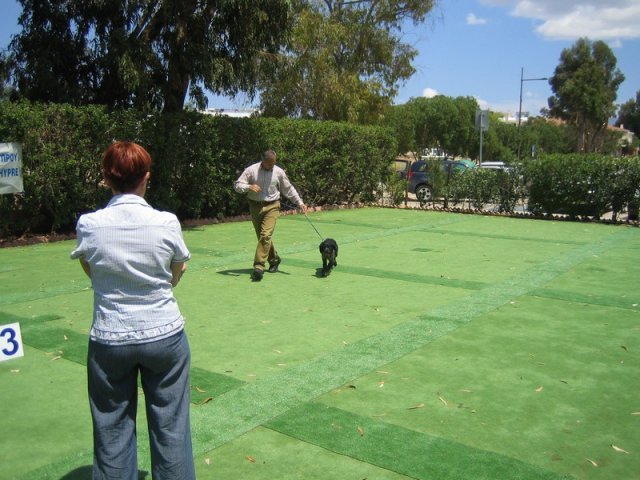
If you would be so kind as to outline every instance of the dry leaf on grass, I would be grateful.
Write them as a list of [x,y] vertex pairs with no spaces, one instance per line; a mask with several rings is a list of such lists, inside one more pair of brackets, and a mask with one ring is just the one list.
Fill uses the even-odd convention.
[[385,381],[384,383],[384,381],[380,381],[379,384],[379,388],[383,388],[384,386]]
[[632,412],[631,415],[640,415],[640,412]]
[[200,393],[205,393],[206,391],[197,386],[195,386],[196,391]]
[[196,404],[199,405],[203,405],[208,403],[214,399],[214,397],[210,397],[212,396],[208,397],[207,397],[198,403]]
[[625,350],[627,353],[628,351],[628,350],[626,346],[622,345],[621,344],[621,348]]
[[538,393],[543,391],[544,387],[543,386],[539,386],[541,387],[538,387],[535,391]]
[[611,447],[616,451],[622,453],[629,454],[629,452],[617,446],[612,444]]
[[591,463],[594,467],[598,467],[598,465],[595,461],[588,458],[585,458],[587,461]]
[[14,373],[18,373],[21,371],[18,369],[13,369],[9,372]]
[[357,430],[360,436],[363,437],[364,435],[364,431],[363,427],[359,426],[358,426]]
[[210,458],[205,458],[204,462],[206,463],[204,464],[210,465]]
[[426,405],[424,403],[420,403],[420,404],[407,408],[410,410],[422,408]]
[[448,403],[442,396],[438,395],[439,400],[446,406],[448,406]]
[[245,458],[248,462],[252,463],[256,463],[254,462],[256,461],[254,457],[250,456],[246,456]]
[[68,341],[68,339],[67,335],[63,335],[65,341]]

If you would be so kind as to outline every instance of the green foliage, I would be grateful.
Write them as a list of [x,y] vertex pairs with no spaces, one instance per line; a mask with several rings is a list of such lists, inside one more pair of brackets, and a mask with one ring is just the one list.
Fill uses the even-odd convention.
[[[156,207],[174,212],[182,219],[217,218],[237,215],[247,211],[245,199],[233,190],[233,183],[245,167],[259,160],[261,153],[268,148],[276,149],[279,161],[308,205],[376,201],[385,191],[393,204],[401,203],[406,183],[390,175],[389,167],[399,149],[391,128],[357,126],[347,123],[268,118],[240,119],[207,116],[194,112],[158,115],[149,115],[130,110],[110,112],[102,106],[74,107],[68,105],[19,103],[0,101],[0,139],[4,142],[21,142],[23,146],[23,166],[25,194],[0,195],[0,236],[71,231],[79,215],[105,205],[112,193],[101,184],[101,154],[113,139],[132,140],[144,145],[153,157],[152,174],[146,198]],[[512,211],[520,200],[528,196],[529,209],[535,213],[566,213],[572,217],[585,216],[598,217],[610,209],[617,214],[628,206],[636,208],[639,200],[640,158],[575,155],[548,155],[516,165],[506,172],[483,169],[469,169],[460,173],[443,171],[435,160],[429,167],[434,198],[444,198],[444,204],[466,202],[477,209],[496,204],[502,211]]]
[[408,187],[407,180],[400,178],[395,169],[390,168],[388,173],[382,186],[382,199],[383,204],[389,204],[393,206],[397,206],[404,202],[407,196],[407,189]]
[[387,109],[379,124],[393,130],[396,139],[398,143],[398,153],[414,152],[418,150],[415,134],[416,117],[417,109],[413,108],[410,105],[405,104],[394,106]]
[[113,124],[102,107],[88,107],[80,111],[67,105],[51,105],[45,108],[23,103],[0,102],[0,137],[5,142],[21,142],[23,146],[23,175],[25,194],[0,196],[0,233],[4,235],[26,232],[42,232],[65,229],[74,224],[78,213],[92,209],[98,200],[107,198],[104,188],[100,186],[101,174],[94,161],[112,138]]
[[411,76],[415,71],[411,64],[417,53],[413,47],[401,41],[402,23],[408,20],[418,23],[423,21],[435,2],[422,0],[396,1],[370,1],[346,2],[342,0],[326,0],[322,2],[297,1],[294,27],[288,44],[275,63],[268,63],[264,69],[260,89],[261,108],[266,116],[291,117],[350,122],[362,124],[377,122],[396,94],[400,84]]
[[291,21],[289,4],[287,0],[227,1],[164,0],[160,2],[144,0],[20,0],[23,10],[20,20],[22,31],[11,42],[10,49],[14,55],[13,80],[22,97],[37,101],[65,102],[77,105],[96,103],[115,108],[132,106],[144,110],[182,111],[188,89],[194,102],[203,107],[206,100],[202,86],[213,92],[234,95],[240,90],[254,93],[258,67],[258,56],[263,63],[268,56],[276,54],[289,30]]
[[588,153],[600,151],[608,120],[615,112],[615,102],[619,85],[623,82],[625,77],[616,66],[617,60],[609,46],[603,41],[592,42],[582,37],[571,48],[563,50],[559,64],[549,82],[555,95],[549,98],[550,114],[565,121],[576,127],[575,151]]
[[618,118],[615,125],[621,127],[623,124],[625,128],[633,132],[635,135],[640,137],[640,90],[637,91],[635,100],[631,99],[626,102],[621,106],[618,114]]
[[308,204],[328,204],[359,201],[367,202],[373,200],[379,184],[385,181],[390,164],[396,156],[397,145],[391,131],[376,127],[361,127],[346,123],[283,119],[279,120],[266,118],[257,121],[271,141],[271,147],[279,153],[278,162],[285,169]]
[[554,155],[528,162],[523,166],[529,192],[529,209],[536,213],[565,213],[574,218],[580,216],[591,216],[597,218],[610,209],[617,213],[637,198],[640,181],[640,157],[628,157],[616,158],[599,155],[574,155]]
[[[463,155],[467,156],[478,149],[478,139],[474,129],[475,113],[478,107],[475,99],[468,97],[461,97],[453,98],[440,95],[432,98],[418,98],[412,99],[401,108],[405,117],[413,120],[414,144],[419,151],[425,148],[438,147],[453,155]],[[403,119],[396,114],[395,118]],[[403,128],[401,124],[396,130]]]
[[23,144],[23,167],[25,194],[0,195],[0,236],[19,235],[26,232],[39,233],[72,231],[79,214],[105,206],[111,193],[101,182],[101,154],[113,139],[136,141],[149,150],[153,160],[147,198],[154,207],[175,212],[180,219],[217,218],[239,215],[247,210],[246,199],[233,190],[233,183],[245,167],[259,160],[263,151],[271,147],[278,152],[279,163],[287,172],[306,202],[310,205],[375,200],[397,150],[397,146],[390,130],[327,122],[263,119],[238,119],[208,116],[194,112],[148,115],[130,110],[109,112],[103,106],[74,107],[69,105],[16,103],[0,102],[0,138],[4,142],[19,142]]
[[[421,151],[426,148],[438,147],[453,155],[479,159],[480,135],[475,129],[475,112],[479,108],[475,99],[468,97],[453,98],[441,96],[431,98],[414,98],[404,104],[391,107],[387,110],[380,124],[393,129],[399,144],[399,153],[405,153],[409,151]],[[519,150],[523,159],[544,154],[573,152],[576,135],[575,127],[550,121],[544,118],[533,118],[517,127],[513,124],[503,122],[498,114],[491,113],[489,130],[483,133],[483,161],[499,160],[512,163],[517,160]],[[612,153],[616,152],[616,141],[603,134],[602,148],[603,152]]]
[[425,171],[431,192],[431,199],[419,198],[418,199],[422,205],[428,201],[435,202],[436,198],[444,196],[447,189],[451,173],[450,171],[446,171],[442,166],[442,161],[435,159],[427,159]]
[[485,169],[476,168],[456,173],[452,179],[449,190],[449,198],[455,203],[459,203],[468,202],[468,206],[478,209],[481,209],[488,204],[495,203],[498,195],[498,185],[496,171]]

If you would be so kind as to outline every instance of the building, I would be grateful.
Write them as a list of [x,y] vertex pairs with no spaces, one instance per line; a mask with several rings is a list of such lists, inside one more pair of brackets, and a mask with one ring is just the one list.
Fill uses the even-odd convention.
[[236,118],[248,118],[257,116],[261,113],[259,109],[232,109],[212,108],[208,108],[199,112],[209,115],[218,116],[226,116]]
[[[507,112],[502,114],[501,121],[512,124],[518,124],[518,113]],[[520,123],[527,123],[531,113],[523,111],[521,114]]]

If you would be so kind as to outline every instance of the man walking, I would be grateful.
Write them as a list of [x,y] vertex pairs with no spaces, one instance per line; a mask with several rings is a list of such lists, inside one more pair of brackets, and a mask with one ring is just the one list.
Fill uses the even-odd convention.
[[252,278],[256,282],[262,280],[266,262],[270,263],[268,271],[274,274],[278,269],[281,259],[278,255],[273,244],[272,237],[280,211],[280,196],[283,195],[290,200],[296,203],[301,210],[306,214],[307,209],[299,195],[288,179],[285,171],[276,165],[276,153],[272,150],[267,150],[263,155],[262,161],[247,167],[236,181],[234,185],[235,190],[239,193],[247,194],[252,221],[258,240],[254,258]]

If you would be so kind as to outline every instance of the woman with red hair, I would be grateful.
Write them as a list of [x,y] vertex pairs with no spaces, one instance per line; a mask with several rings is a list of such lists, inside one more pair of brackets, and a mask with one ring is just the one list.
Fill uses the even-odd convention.
[[94,292],[94,305],[87,360],[89,403],[93,421],[94,453],[93,479],[138,480],[136,432],[136,420],[139,375],[144,393],[151,450],[152,474],[153,479],[195,479],[189,415],[190,390],[189,383],[190,351],[184,329],[184,321],[173,293],[185,270],[190,254],[184,242],[179,221],[174,214],[153,209],[144,199],[150,175],[151,157],[144,148],[132,142],[115,142],[105,151],[103,159],[103,178],[114,194],[106,208],[82,215],[77,224],[77,245],[70,257],[78,260],[91,281]]

